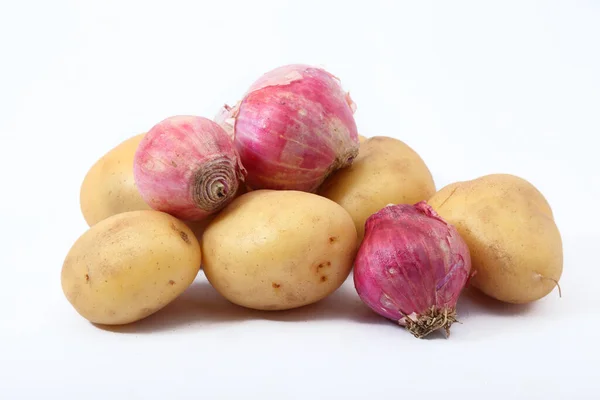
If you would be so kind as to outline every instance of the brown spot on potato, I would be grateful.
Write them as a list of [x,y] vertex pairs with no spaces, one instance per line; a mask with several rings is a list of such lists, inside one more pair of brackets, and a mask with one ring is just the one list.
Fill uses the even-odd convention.
[[335,243],[338,239],[338,237],[334,236],[330,236],[329,239],[329,243],[331,244]]
[[320,281],[322,282],[326,282],[328,278],[326,277],[328,276],[323,275],[322,277],[321,275]]
[[171,164],[173,167],[177,167],[177,163],[173,160],[172,159]]
[[85,274],[85,279],[86,283],[89,282],[90,278],[88,274]]
[[277,289],[281,287],[281,284],[280,284],[273,282],[272,285],[273,288]]
[[325,261],[327,262],[323,262],[319,264],[318,263],[317,269],[317,273],[322,269],[326,267],[332,266],[330,261]]
[[175,281],[174,280],[170,280],[168,281],[169,285],[173,286],[174,284],[175,286]]
[[182,240],[188,244],[191,244],[191,242],[188,236],[185,232],[181,231],[179,233]]
[[191,242],[187,234],[187,233],[182,230],[181,230],[173,223],[171,223],[171,228],[176,231],[184,242],[188,244],[191,244]]

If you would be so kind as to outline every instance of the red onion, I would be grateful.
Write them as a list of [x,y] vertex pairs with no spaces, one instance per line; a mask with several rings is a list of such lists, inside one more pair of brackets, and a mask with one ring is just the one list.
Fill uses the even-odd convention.
[[365,226],[365,235],[355,260],[354,275],[355,287],[362,301],[377,313],[406,327],[414,336],[421,338],[438,329],[444,328],[448,335],[450,326],[456,319],[456,304],[460,293],[466,284],[471,270],[471,260],[468,247],[455,228],[444,221],[426,202],[422,201],[414,205],[389,205],[367,219]]
[[252,189],[279,189],[313,191],[335,170],[350,165],[358,153],[359,143],[357,129],[353,115],[355,106],[348,94],[342,90],[339,79],[322,69],[305,65],[290,65],[277,68],[265,74],[252,85],[242,100],[232,108],[226,107],[214,118],[234,135],[234,141],[242,162],[248,172],[247,183]]
[[145,202],[154,209],[165,212],[182,219],[192,221],[200,220],[224,207],[236,196],[240,181],[244,178],[245,170],[241,164],[231,139],[221,126],[209,119],[193,116],[174,116],[161,121],[148,132],[138,146],[134,159],[134,179],[140,193]]

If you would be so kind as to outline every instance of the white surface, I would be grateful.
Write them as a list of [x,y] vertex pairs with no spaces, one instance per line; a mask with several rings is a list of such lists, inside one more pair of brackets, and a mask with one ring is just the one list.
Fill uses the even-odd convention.
[[[0,3],[0,163],[1,179],[0,399],[182,399],[370,399],[430,398],[434,393],[449,399],[596,399],[600,390],[598,273],[598,135],[600,131],[600,3],[592,1],[536,2],[502,2],[330,1],[268,1],[71,2],[55,0]],[[120,332],[101,331],[78,316],[62,296],[59,277],[63,259],[75,239],[86,229],[78,204],[79,186],[90,165],[112,146],[172,114],[192,113],[212,117],[221,103],[234,101],[256,77],[274,67],[293,62],[321,64],[340,77],[359,107],[356,116],[362,134],[400,137],[420,153],[433,171],[437,186],[494,172],[516,173],[532,181],[548,197],[563,235],[565,260],[561,300],[556,291],[530,307],[520,308],[490,303],[479,297],[464,297],[458,308],[463,325],[455,325],[450,339],[419,340],[371,313],[358,302],[350,282],[329,299],[304,309],[265,316],[227,304],[209,287],[202,275],[188,292],[162,312]]]

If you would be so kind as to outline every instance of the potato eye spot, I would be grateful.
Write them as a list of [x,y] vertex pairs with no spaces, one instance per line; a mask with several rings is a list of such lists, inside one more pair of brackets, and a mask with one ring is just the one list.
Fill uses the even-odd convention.
[[280,284],[273,282],[272,285],[273,288],[277,289],[281,287],[281,284]]

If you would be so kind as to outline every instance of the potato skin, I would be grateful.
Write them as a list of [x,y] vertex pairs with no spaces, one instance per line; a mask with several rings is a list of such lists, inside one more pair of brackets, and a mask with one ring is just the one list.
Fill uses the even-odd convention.
[[90,228],[75,242],[65,259],[62,269],[61,282],[64,295],[80,315],[94,323],[112,325],[130,323],[144,318],[164,307],[184,291],[195,279],[201,263],[200,246],[192,231],[182,222],[168,214],[156,211],[142,210],[118,214],[101,221]]
[[315,194],[297,191],[256,190],[240,196],[224,209],[205,230],[202,243],[203,259],[203,268],[207,278],[219,293],[235,304],[259,310],[281,310],[294,308],[316,302],[324,298],[341,286],[350,273],[357,246],[357,235],[351,218],[345,210],[334,202]]
[[419,155],[402,141],[392,138],[380,136],[374,136],[361,143],[359,153],[351,166],[337,171],[319,188],[318,193],[336,202],[348,211],[354,220],[360,243],[364,235],[364,228],[367,218],[389,204],[413,204],[431,197],[435,192],[435,185],[431,173]]
[[85,177],[80,190],[80,203],[81,211],[89,227],[104,219],[122,212],[138,210],[149,210],[150,208],[141,197],[135,184],[133,173],[133,159],[138,146],[145,134],[140,134],[124,141],[112,149],[97,161],[90,169]]
[[471,281],[473,285],[489,296],[505,302],[518,304],[527,303],[540,299],[552,291],[561,277],[563,266],[562,239],[554,220],[551,208],[545,198],[532,184],[521,178],[506,174],[494,174],[481,177],[470,181],[454,183],[443,188],[429,200],[429,204],[447,221],[456,227],[469,246],[473,268],[476,274]]

